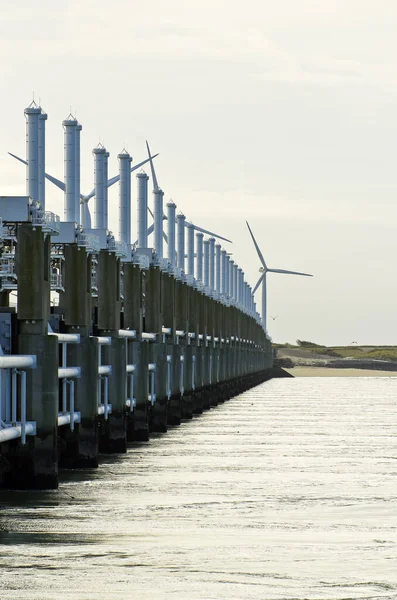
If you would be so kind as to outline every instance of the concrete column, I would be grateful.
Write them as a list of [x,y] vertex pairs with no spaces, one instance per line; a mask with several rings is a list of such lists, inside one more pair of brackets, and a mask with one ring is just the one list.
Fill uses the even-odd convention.
[[29,224],[20,224],[17,230],[18,314],[19,333],[16,345],[18,353],[36,355],[37,359],[37,368],[27,371],[27,420],[36,422],[38,434],[34,437],[28,437],[26,446],[18,446],[14,452],[14,468],[5,484],[15,487],[39,489],[52,489],[58,486],[57,424],[58,410],[58,342],[56,337],[47,335],[47,328],[49,312],[49,237],[45,240],[41,228],[34,228]]
[[126,340],[118,338],[118,332],[120,328],[120,315],[121,311],[120,292],[120,262],[116,255],[105,250],[101,250],[99,256],[98,314],[98,335],[112,337],[111,346],[104,346],[102,351],[104,364],[109,364],[112,368],[112,373],[109,379],[109,402],[112,406],[112,411],[104,425],[100,441],[100,450],[108,452],[126,452],[127,434],[125,399],[126,401]]

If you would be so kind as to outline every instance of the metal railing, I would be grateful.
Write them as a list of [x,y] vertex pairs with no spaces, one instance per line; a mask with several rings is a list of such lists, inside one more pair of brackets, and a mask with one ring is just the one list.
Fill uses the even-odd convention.
[[[109,415],[112,411],[112,405],[108,402],[109,394],[109,377],[112,373],[112,369],[110,365],[102,365],[102,346],[107,345],[111,345],[111,338],[101,336],[97,337],[98,345],[98,369],[97,392],[97,415],[104,415],[105,420],[107,420]],[[102,391],[103,393],[103,403],[102,400]],[[103,383],[103,389],[101,388]]]
[[5,289],[13,290],[17,290],[17,275],[15,271],[15,254],[4,254],[0,259],[0,290],[7,290]]
[[94,234],[85,232],[83,231],[77,235],[77,245],[86,249],[87,253],[99,253],[100,249],[100,241],[99,237]]
[[[36,356],[32,355],[10,355],[6,356],[0,356],[0,443],[20,438],[23,445],[26,444],[26,435],[36,435],[36,422],[27,422],[26,383],[26,370],[31,369],[36,367]],[[20,385],[17,384],[20,379]]]
[[182,398],[184,394],[184,355],[181,355],[180,358],[180,387],[180,394]]
[[60,233],[60,220],[59,216],[50,211],[44,211],[40,209],[32,209],[32,222],[34,226],[38,226],[42,227],[43,231],[51,233],[52,235]]
[[192,365],[191,384],[192,390],[194,393],[195,389],[195,373],[196,361],[196,357],[194,354],[192,357]]
[[58,273],[51,273],[50,278],[50,289],[53,291],[64,291],[63,282],[63,278],[62,274]]
[[[67,366],[67,344],[80,344],[80,334],[53,333],[49,334],[56,336],[61,347],[61,365],[58,369],[58,378],[61,383],[60,396],[61,409],[58,413],[58,427],[69,425],[73,432],[75,423],[80,423],[80,412],[75,412],[75,379],[81,377],[81,367]],[[69,409],[68,406],[68,398],[69,400]]]
[[154,363],[149,363],[148,367],[149,383],[149,390],[148,399],[149,403],[153,406],[154,405],[156,401],[155,384],[155,380],[156,364]]
[[125,406],[130,409],[131,413],[133,411],[136,405],[136,399],[134,396],[134,374],[136,370],[136,365],[132,364],[129,364],[129,343],[136,339],[136,330],[120,329],[118,332],[119,337],[126,339],[126,389]]
[[172,379],[171,381],[172,373],[171,375],[172,361],[172,355],[167,355],[167,400],[170,400],[172,393],[172,389],[171,385]]

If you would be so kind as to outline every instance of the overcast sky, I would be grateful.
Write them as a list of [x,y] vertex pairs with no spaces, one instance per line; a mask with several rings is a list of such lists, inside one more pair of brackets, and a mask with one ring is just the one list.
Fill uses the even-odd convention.
[[[118,173],[117,154],[125,145],[137,162],[145,158],[144,140],[149,139],[153,151],[160,152],[156,169],[160,185],[187,217],[234,240],[228,247],[254,286],[260,265],[244,222],[248,219],[269,266],[315,273],[313,279],[268,274],[268,314],[278,317],[269,321],[269,332],[275,341],[309,340],[325,344],[372,343],[396,344],[397,168],[397,3],[393,0],[248,0],[244,2],[217,0],[155,0],[145,3],[134,0],[36,0],[0,1],[0,62],[2,122],[0,133],[0,195],[25,194],[25,169],[6,155],[8,150],[25,156],[25,125],[23,110],[35,95],[47,112],[47,171],[63,179],[63,133],[61,122],[72,110],[82,124],[82,193],[94,187],[92,149],[100,139],[111,153],[109,175]],[[47,207],[63,215],[63,193],[47,184]],[[110,227],[115,229],[118,185],[110,192]],[[133,233],[136,228],[134,192]]]

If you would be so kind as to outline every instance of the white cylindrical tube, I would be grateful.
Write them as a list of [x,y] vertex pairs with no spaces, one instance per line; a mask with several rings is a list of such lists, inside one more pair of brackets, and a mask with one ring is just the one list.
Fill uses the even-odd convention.
[[76,163],[75,152],[76,146],[75,139],[77,120],[70,117],[62,122],[64,130],[64,181],[65,185],[64,206],[64,220],[67,222],[76,222],[76,204],[75,197]]
[[238,303],[241,304],[242,298],[242,268],[240,267],[238,267],[237,286],[238,295],[237,293],[238,299]]
[[94,175],[95,185],[94,208],[94,222],[93,224],[95,229],[106,229],[107,225],[105,219],[106,212],[105,207],[105,171],[104,166],[106,149],[102,147],[98,147],[93,150],[94,160]]
[[196,277],[198,281],[202,282],[203,280],[203,233],[197,231],[196,236]]
[[234,280],[233,273],[234,273],[233,269],[234,265],[234,261],[232,260],[230,260],[229,265],[229,285],[228,292],[231,299],[234,299]]
[[46,113],[42,112],[39,116],[38,127],[38,141],[39,145],[38,164],[38,199],[40,203],[42,210],[45,210],[45,124],[48,117]]
[[41,109],[36,107],[29,107],[24,110],[26,121],[26,159],[27,163],[26,172],[26,194],[36,201],[39,199],[39,116],[41,112]]
[[225,295],[227,294],[226,285],[226,250],[222,249],[221,252],[221,292],[224,296]]
[[153,199],[154,229],[154,248],[157,254],[158,258],[163,258],[163,198],[164,194],[161,189],[157,189],[153,191]]
[[229,297],[229,271],[230,257],[229,257],[226,252],[225,261],[225,292]]
[[147,217],[148,207],[148,182],[149,178],[147,174],[143,171],[137,174],[137,210],[138,232],[138,248],[148,248],[148,236],[147,232],[148,228],[148,221]]
[[215,247],[215,260],[216,282],[216,290],[219,294],[221,291],[221,246],[218,242]]
[[80,136],[82,129],[82,125],[78,123],[75,130],[75,216],[76,222],[80,224],[83,222],[81,216],[81,206],[85,206],[80,204],[81,179],[80,178],[80,161],[81,163],[80,154]]
[[215,238],[211,237],[209,240],[209,285],[213,291],[214,289],[215,291]]
[[108,229],[108,188],[107,184],[108,178],[108,161],[110,154],[109,152],[105,152],[104,159],[104,221],[105,229]]
[[167,210],[168,242],[168,260],[173,267],[176,263],[175,258],[176,249],[175,248],[175,229],[176,211],[176,207],[175,202],[171,201],[167,203]]
[[235,262],[234,267],[233,277],[234,283],[233,281],[234,293],[234,299],[237,304],[238,300],[238,266]]
[[184,271],[185,269],[185,225],[186,217],[182,212],[177,215],[177,266]]
[[203,241],[204,251],[204,284],[207,288],[209,285],[209,255],[210,243],[208,239],[207,239]]
[[187,223],[187,270],[188,274],[194,277],[194,227],[191,223]]
[[124,151],[118,155],[119,165],[119,173],[120,177],[119,182],[119,216],[118,239],[130,246],[131,242],[131,173],[130,166],[132,159],[129,153]]

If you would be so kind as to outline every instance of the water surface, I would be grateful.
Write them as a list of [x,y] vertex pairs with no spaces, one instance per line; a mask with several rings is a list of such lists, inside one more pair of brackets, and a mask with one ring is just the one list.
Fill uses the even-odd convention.
[[0,492],[0,600],[199,599],[265,599],[331,600],[397,598],[397,378],[302,378],[272,380],[144,444],[132,446],[127,455],[103,458],[99,470],[63,472],[60,488],[55,492]]

